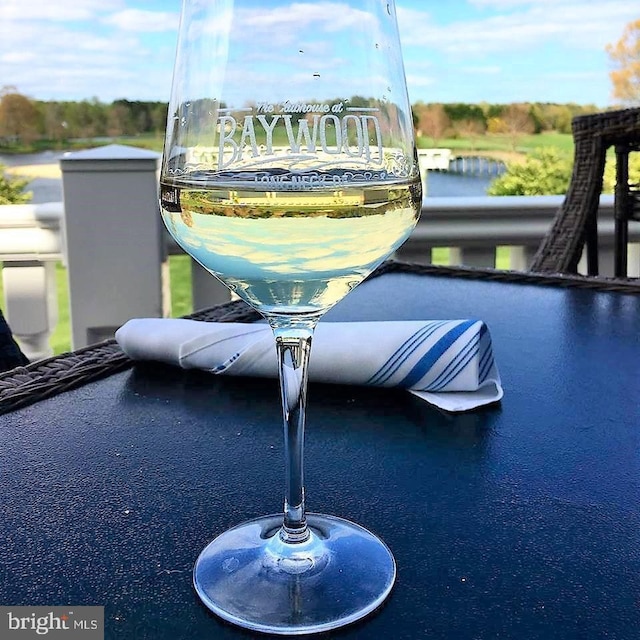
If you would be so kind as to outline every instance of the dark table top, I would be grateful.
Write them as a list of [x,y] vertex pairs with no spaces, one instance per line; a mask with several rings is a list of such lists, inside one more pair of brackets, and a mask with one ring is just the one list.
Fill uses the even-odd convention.
[[[347,517],[377,532],[395,552],[399,575],[391,597],[375,616],[324,638],[528,639],[639,638],[640,622],[640,296],[524,284],[388,273],[362,285],[327,315],[327,320],[452,318],[477,317],[488,322],[506,393],[500,405],[458,415],[446,415],[404,392],[314,384],[310,385],[306,458],[308,509]],[[225,378],[146,363],[1,416],[0,605],[105,605],[106,638],[224,639],[262,637],[225,624],[207,611],[192,590],[191,569],[198,554],[213,537],[234,524],[282,508],[283,453],[276,381]]]

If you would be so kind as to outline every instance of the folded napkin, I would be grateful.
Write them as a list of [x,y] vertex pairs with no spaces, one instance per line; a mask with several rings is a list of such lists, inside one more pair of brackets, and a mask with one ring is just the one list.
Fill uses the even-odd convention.
[[[412,393],[446,411],[459,412],[500,400],[503,394],[499,374],[493,358],[489,331],[483,322],[471,320],[444,321],[319,322],[315,331],[309,366],[309,379],[317,382],[406,388]],[[214,323],[181,319],[132,319],[116,332],[116,340],[127,355],[133,359],[161,361],[187,368],[198,368],[218,374],[277,377],[277,362],[273,334],[268,324]]]

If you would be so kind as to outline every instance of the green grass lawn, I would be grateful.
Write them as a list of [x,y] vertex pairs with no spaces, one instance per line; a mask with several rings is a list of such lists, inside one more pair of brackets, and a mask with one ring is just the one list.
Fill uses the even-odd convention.
[[574,144],[572,134],[565,134],[554,132],[545,132],[538,134],[525,136],[518,142],[518,147],[528,152],[543,147],[552,147],[563,153],[572,154],[574,149]]
[[[171,317],[179,317],[192,312],[191,277],[190,257],[183,255],[176,255],[169,258],[171,299]],[[55,355],[71,350],[71,328],[69,312],[69,298],[67,278],[67,272],[63,264],[57,263],[56,268],[57,295],[58,301],[58,322],[51,337],[51,344]],[[445,265],[449,263],[449,250],[445,248],[439,248],[433,250],[432,259],[434,264]],[[509,249],[505,247],[498,247],[497,252],[497,267],[503,269],[509,268]],[[0,300],[3,300],[2,280],[0,278]]]
[[180,317],[192,313],[193,307],[191,281],[191,260],[189,256],[185,255],[175,255],[169,257],[171,293],[171,317]]
[[[528,153],[542,147],[551,147],[563,154],[573,154],[573,135],[553,132],[544,133],[519,136],[514,153],[512,139],[507,135],[487,134],[474,139],[466,138],[446,138],[438,141],[438,148],[446,148],[469,155],[476,153],[488,152],[501,159],[522,158]],[[418,148],[432,148],[433,142],[429,137],[419,137],[418,142]]]
[[117,144],[137,147],[159,152],[162,152],[164,141],[164,133],[146,133],[133,136],[122,136],[113,138],[110,144]]

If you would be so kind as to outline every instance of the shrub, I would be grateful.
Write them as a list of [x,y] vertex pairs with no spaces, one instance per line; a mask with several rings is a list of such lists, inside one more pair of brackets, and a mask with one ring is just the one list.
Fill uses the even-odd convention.
[[0,164],[0,205],[15,204],[23,204],[29,202],[32,196],[32,192],[25,192],[24,189],[29,181],[22,179],[12,177],[4,173],[4,166]]
[[[612,157],[607,162],[605,168],[603,186],[603,193],[613,193],[616,180],[616,167]],[[629,157],[629,182],[636,185],[640,184],[640,154],[636,153],[632,153]]]
[[[492,183],[487,191],[488,195],[562,195],[566,193],[571,178],[572,168],[572,160],[567,156],[562,155],[550,147],[537,150],[528,156],[524,163],[514,163],[509,165],[506,172]],[[603,183],[603,193],[613,194],[615,183],[615,160],[609,157],[605,169]],[[636,185],[640,184],[640,153],[631,153],[629,161],[629,182]]]
[[566,193],[570,181],[572,170],[572,162],[569,157],[562,155],[552,148],[541,148],[529,154],[523,163],[511,163],[504,174],[492,182],[487,192],[490,195],[560,195]]

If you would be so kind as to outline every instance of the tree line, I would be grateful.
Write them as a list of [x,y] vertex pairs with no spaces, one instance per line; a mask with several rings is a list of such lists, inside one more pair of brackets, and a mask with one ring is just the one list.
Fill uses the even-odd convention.
[[[167,118],[167,106],[166,102],[118,100],[107,104],[96,99],[77,101],[46,101],[34,100],[22,94],[14,87],[4,87],[0,92],[0,146],[6,148],[32,146],[38,143],[49,143],[55,146],[62,146],[71,140],[151,134],[161,134],[164,130]],[[416,102],[413,106],[413,119],[418,135],[429,138],[435,147],[443,137],[463,137],[472,140],[486,133],[497,133],[516,136],[526,133],[547,131],[570,132],[572,118],[576,115],[597,111],[596,105],[536,103],[508,104],[471,104],[459,103],[445,104]]]
[[599,111],[596,105],[561,104],[551,103],[527,103],[495,104],[486,103],[474,104],[457,103],[449,104],[418,102],[412,106],[414,123],[418,136],[422,136],[430,139],[434,147],[438,147],[441,140],[446,137],[469,139],[473,145],[474,140],[485,134],[501,134],[510,137],[514,146],[521,135],[553,131],[561,133],[571,133],[571,122],[575,116]]
[[58,145],[62,145],[73,139],[88,139],[102,137],[114,137],[163,132],[166,124],[167,114],[167,104],[163,102],[135,101],[120,99],[110,103],[101,102],[97,98],[79,101],[46,101],[34,100],[18,92],[15,87],[5,87],[0,90],[0,146],[7,148],[29,146],[41,141]]

